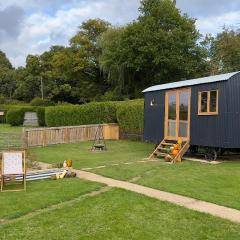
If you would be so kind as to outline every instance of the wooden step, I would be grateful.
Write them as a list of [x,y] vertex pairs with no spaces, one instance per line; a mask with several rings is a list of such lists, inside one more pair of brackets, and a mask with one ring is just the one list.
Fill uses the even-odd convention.
[[169,152],[170,150],[170,148],[165,148],[159,147],[157,148],[160,152],[161,151]]
[[[170,147],[177,143],[175,142],[177,141],[170,142],[166,142],[166,141],[164,138],[161,143],[160,143],[149,157],[149,159],[155,158],[158,157],[164,157],[168,156],[170,151]],[[174,157],[172,157],[172,161],[173,163],[178,161],[178,158],[183,156],[185,154],[189,147],[190,146],[189,141],[186,141],[182,143],[182,148],[180,149],[178,154]]]
[[168,146],[172,146],[176,143],[169,143],[163,142],[162,145]]
[[165,157],[169,154],[160,152],[155,154],[159,157],[160,156]]

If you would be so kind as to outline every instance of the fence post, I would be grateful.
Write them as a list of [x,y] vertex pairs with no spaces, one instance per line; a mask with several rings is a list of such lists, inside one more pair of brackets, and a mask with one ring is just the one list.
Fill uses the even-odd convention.
[[63,130],[64,132],[64,143],[70,143],[70,128],[68,127]]
[[28,134],[25,128],[23,128],[22,131],[22,146],[24,149],[28,148]]
[[46,145],[46,131],[47,130],[43,129],[43,139],[42,146],[45,147]]

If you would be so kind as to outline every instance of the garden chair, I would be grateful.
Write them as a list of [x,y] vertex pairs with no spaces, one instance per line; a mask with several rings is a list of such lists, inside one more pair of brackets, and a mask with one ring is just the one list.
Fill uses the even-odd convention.
[[[19,191],[26,190],[26,170],[25,155],[25,151],[4,151],[2,152],[1,171],[1,192],[6,191]],[[10,184],[14,181],[15,185],[20,185],[15,183],[22,183],[23,187],[19,189],[20,188],[15,189],[11,187],[10,189],[6,189],[5,191],[4,186],[8,185],[12,185]],[[21,181],[16,181],[16,178],[19,178],[20,176]]]

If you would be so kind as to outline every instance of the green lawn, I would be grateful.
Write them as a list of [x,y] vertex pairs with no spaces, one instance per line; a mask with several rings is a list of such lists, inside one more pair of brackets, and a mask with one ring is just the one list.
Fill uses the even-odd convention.
[[0,133],[2,132],[6,132],[21,133],[22,131],[22,127],[15,127],[11,126],[8,124],[0,124]]
[[0,149],[5,149],[11,146],[12,147],[21,147],[22,145],[21,137],[22,127],[11,127],[10,125],[6,124],[0,124]]
[[[203,239],[218,240],[222,239],[231,240],[240,239],[240,225],[215,217],[183,208],[175,205],[146,197],[142,195],[114,188],[107,192],[92,196],[79,197],[86,193],[99,189],[104,185],[75,179],[65,179],[60,181],[46,180],[28,183],[26,192],[0,193],[0,205],[5,206],[0,209],[0,239],[79,239],[84,240],[91,239],[100,240],[104,239],[119,240],[141,240],[164,239],[168,240]],[[236,208],[240,208],[239,202],[240,164],[236,163],[226,163],[218,165],[211,165],[189,162],[184,162],[180,164],[169,165],[160,161],[144,163],[136,162],[146,157],[152,149],[154,145],[137,142],[125,141],[107,141],[109,151],[100,153],[89,152],[92,142],[85,142],[77,144],[59,145],[43,148],[29,149],[30,155],[34,160],[52,163],[60,162],[68,158],[72,158],[75,168],[92,168],[103,165],[107,168],[94,169],[90,171],[117,179],[130,180],[140,184],[205,200]],[[51,208],[51,206],[60,203],[65,204],[57,209]],[[45,210],[36,214],[31,214],[41,209]],[[119,163],[119,166],[110,166],[114,163]],[[4,220],[10,220],[10,222],[1,224]],[[132,161],[131,165],[123,164]],[[74,202],[68,202],[74,199]]]
[[6,219],[10,219],[15,218],[38,209],[42,209],[51,205],[72,199],[78,197],[83,194],[100,188],[103,185],[96,183],[84,181],[75,178],[73,179],[66,179],[57,181],[49,180],[45,180],[33,182],[27,182],[27,191],[15,192],[6,192],[0,193],[0,220]]
[[[102,169],[91,170],[95,173],[123,180],[128,180],[138,176],[136,183],[164,191],[176,193],[198,199],[203,200],[238,209],[240,209],[240,193],[239,189],[240,183],[240,163],[224,163],[217,165],[202,164],[200,163],[185,161],[184,163],[171,165],[157,163],[152,168],[148,164],[113,167]],[[148,165],[149,169],[146,169]]]
[[85,168],[106,165],[106,168],[88,170],[99,174],[114,178],[128,181],[134,179],[139,184],[166,191],[171,192],[231,207],[240,209],[240,193],[239,189],[240,183],[240,162],[234,162],[224,163],[217,165],[212,165],[186,161],[180,164],[169,165],[161,162],[137,163],[130,165],[121,164],[118,166],[111,166],[111,163],[122,163],[140,160],[148,156],[154,145],[145,143],[126,141],[114,141],[107,142],[109,151],[101,153],[95,153],[89,152],[92,142],[84,142],[79,144],[61,145],[53,146],[45,148],[40,148],[32,149],[31,152],[36,160],[52,163],[62,161],[70,157],[74,162],[74,168]]
[[92,142],[91,141],[87,142],[83,142],[78,144],[71,144],[55,145],[43,148],[36,148],[30,150],[30,154],[32,155],[32,159],[35,159],[39,161],[50,163],[55,163],[62,162],[67,159],[73,159],[74,168],[81,168],[94,167],[102,165],[109,165],[113,163],[120,163],[139,160],[146,158],[153,148],[153,145],[139,142],[127,141],[107,141],[107,145],[108,151],[102,152],[91,152]]
[[219,239],[233,240],[240,239],[240,225],[201,213],[196,212],[180,207],[153,199],[134,193],[118,189],[114,189],[93,197],[82,198],[77,202],[68,207],[50,211],[36,216],[26,218],[9,224],[0,225],[0,239],[23,239],[27,240],[44,239],[89,240],[109,240],[150,240],[155,239],[164,240],[184,240],[189,239],[200,240],[204,239],[213,240],[221,240]]

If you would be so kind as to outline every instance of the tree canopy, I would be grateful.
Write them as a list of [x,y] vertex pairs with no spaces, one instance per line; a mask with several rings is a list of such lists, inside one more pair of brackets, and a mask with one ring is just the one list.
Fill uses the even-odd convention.
[[213,69],[215,72],[219,72],[223,73],[228,72],[239,71],[240,69],[240,29],[235,30],[230,28],[224,28],[222,32],[218,34],[216,38],[212,38],[211,40],[212,40],[210,52],[212,60]]

